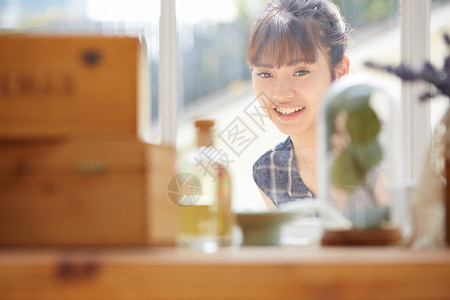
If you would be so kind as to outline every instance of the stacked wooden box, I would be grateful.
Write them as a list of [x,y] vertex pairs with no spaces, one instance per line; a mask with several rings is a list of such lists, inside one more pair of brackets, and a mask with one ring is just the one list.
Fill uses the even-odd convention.
[[171,147],[144,143],[143,137],[150,121],[150,104],[149,75],[145,57],[145,48],[138,38],[130,37],[86,36],[51,36],[5,35],[0,38],[0,245],[16,246],[25,245],[41,246],[46,245],[78,246],[107,245],[169,245],[174,243],[176,209],[167,196],[167,184],[174,175],[175,152]]

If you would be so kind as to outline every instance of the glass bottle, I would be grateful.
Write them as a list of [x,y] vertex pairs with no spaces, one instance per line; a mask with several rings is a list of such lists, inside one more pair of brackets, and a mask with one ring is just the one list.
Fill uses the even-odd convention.
[[212,129],[214,125],[214,121],[210,120],[198,120],[195,122],[196,132],[196,148],[188,154],[181,158],[181,163],[178,169],[180,175],[184,176],[186,182],[190,182],[188,190],[184,195],[191,195],[179,200],[178,204],[179,228],[177,242],[178,246],[185,246],[199,249],[205,251],[213,251],[222,246],[227,246],[231,244],[232,217],[231,206],[231,190],[230,175],[224,164],[220,163],[221,151],[214,146]]

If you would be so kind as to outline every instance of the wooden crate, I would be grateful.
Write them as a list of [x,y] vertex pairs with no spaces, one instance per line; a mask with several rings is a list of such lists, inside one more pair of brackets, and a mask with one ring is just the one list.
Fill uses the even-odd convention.
[[176,227],[176,206],[171,203],[167,195],[167,185],[174,175],[175,152],[171,147],[146,144],[131,138],[73,138],[61,141],[30,141],[0,142],[0,245],[17,246],[27,245],[40,246],[53,245],[72,246],[95,245],[173,245],[175,241]]
[[144,135],[149,118],[150,106],[149,75],[145,47],[136,37],[80,36],[9,35],[0,35],[0,138],[22,138],[63,137],[75,135],[121,134],[134,137]]

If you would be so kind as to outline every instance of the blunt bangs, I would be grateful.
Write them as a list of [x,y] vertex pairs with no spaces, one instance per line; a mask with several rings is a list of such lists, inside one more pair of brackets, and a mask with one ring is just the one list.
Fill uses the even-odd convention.
[[320,47],[319,36],[311,31],[310,27],[314,28],[317,26],[310,26],[316,22],[311,18],[306,19],[304,18],[299,20],[286,13],[276,12],[271,22],[269,18],[261,19],[254,24],[253,33],[247,51],[247,62],[250,66],[267,65],[277,67],[288,66],[296,63],[300,60],[312,63],[316,62],[317,56],[317,52]]

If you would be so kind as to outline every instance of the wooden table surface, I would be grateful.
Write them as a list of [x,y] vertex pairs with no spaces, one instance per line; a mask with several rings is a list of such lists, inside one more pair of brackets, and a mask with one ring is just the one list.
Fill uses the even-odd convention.
[[119,248],[59,249],[0,249],[0,299],[109,299],[318,299],[450,299],[450,251],[414,251],[395,247],[377,248],[347,248],[244,247],[221,249],[214,253],[204,253],[178,248]]

